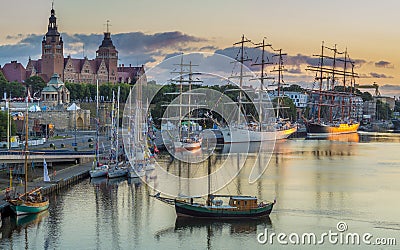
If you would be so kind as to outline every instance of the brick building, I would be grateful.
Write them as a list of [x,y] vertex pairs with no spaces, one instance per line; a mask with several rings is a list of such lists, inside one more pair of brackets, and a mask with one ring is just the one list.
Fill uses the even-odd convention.
[[42,43],[42,54],[40,59],[36,60],[29,59],[26,69],[19,63],[15,61],[5,64],[3,68],[0,68],[8,81],[14,81],[23,82],[25,79],[36,75],[41,77],[45,82],[49,81],[53,74],[57,73],[63,82],[88,83],[95,84],[97,80],[101,83],[109,82],[114,83],[135,83],[138,78],[145,73],[144,66],[118,66],[118,52],[111,39],[111,34],[108,29],[104,34],[104,38],[97,51],[95,59],[81,58],[64,57],[64,43],[61,35],[58,30],[57,19],[53,7],[50,14],[47,32],[43,38]]

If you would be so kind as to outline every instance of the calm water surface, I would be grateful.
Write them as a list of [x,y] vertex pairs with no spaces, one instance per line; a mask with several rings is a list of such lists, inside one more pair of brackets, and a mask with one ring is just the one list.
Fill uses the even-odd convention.
[[[273,245],[267,244],[263,245],[257,242],[257,235],[263,232],[292,234],[313,233],[317,235],[331,230],[337,233],[336,224],[341,221],[347,224],[349,233],[370,233],[375,237],[395,237],[398,245],[388,248],[400,250],[400,134],[363,134],[356,136],[333,138],[329,140],[316,140],[294,139],[279,142],[264,174],[260,180],[253,184],[248,184],[248,176],[254,160],[249,158],[239,176],[219,193],[256,195],[262,200],[278,200],[269,219],[246,222],[176,220],[174,208],[150,197],[155,192],[146,185],[125,180],[97,180],[93,182],[86,180],[61,193],[52,196],[48,212],[16,221],[13,217],[4,218],[1,230],[0,249],[197,249],[235,249],[318,248],[322,246],[292,245],[284,246],[275,241]],[[323,248],[365,248],[365,245],[358,246],[336,245],[325,242]],[[148,177],[151,182],[164,181],[153,173]],[[206,173],[206,168],[199,166],[190,171],[198,173]],[[169,168],[174,171],[176,164],[172,163]],[[373,249],[387,249],[382,247],[369,246]],[[183,168],[181,174],[187,173],[187,169]]]

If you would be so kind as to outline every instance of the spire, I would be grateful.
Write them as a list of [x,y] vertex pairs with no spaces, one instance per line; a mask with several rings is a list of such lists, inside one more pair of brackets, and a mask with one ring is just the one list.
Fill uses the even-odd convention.
[[52,2],[51,16],[49,17],[48,32],[46,33],[46,37],[51,36],[60,36],[60,34],[57,29],[56,19],[58,19],[55,17],[54,2]]
[[106,32],[104,32],[104,37],[102,43],[99,47],[99,49],[102,48],[110,48],[115,49],[115,47],[111,39],[111,34],[109,29],[111,25],[110,22],[110,20],[107,20],[106,23]]

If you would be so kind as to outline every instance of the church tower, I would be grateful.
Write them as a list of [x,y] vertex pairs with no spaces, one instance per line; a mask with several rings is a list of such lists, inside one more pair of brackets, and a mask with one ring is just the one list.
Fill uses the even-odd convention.
[[104,34],[104,37],[102,43],[99,47],[99,48],[96,52],[96,59],[97,65],[101,65],[99,64],[104,60],[105,63],[108,71],[108,82],[115,83],[117,82],[118,70],[118,52],[113,44],[112,40],[111,39],[111,34],[109,31],[109,25],[107,20],[107,30]]
[[59,32],[58,33],[55,12],[53,6],[51,10],[51,15],[49,19],[48,30],[42,41],[42,66],[41,64],[42,74],[48,79],[43,79],[46,81],[50,79],[52,75],[56,73],[63,79],[64,62],[63,49],[63,42]]

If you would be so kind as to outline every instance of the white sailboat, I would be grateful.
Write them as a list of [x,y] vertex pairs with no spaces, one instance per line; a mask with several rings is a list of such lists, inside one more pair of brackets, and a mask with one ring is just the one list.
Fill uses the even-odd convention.
[[[129,97],[129,102],[128,111],[126,115],[128,122],[128,140],[127,147],[125,147],[125,153],[130,156],[130,162],[127,173],[127,178],[137,178],[144,177],[146,173],[144,167],[144,151],[145,139],[143,131],[144,131],[144,122],[143,111],[145,107],[143,107],[142,94],[142,85],[144,80],[140,77],[137,82],[137,86],[135,92],[131,90]],[[134,93],[136,94],[135,99],[136,104],[134,110],[132,107],[132,96]]]
[[89,172],[91,178],[103,177],[107,177],[109,167],[106,165],[100,164],[99,159],[99,86],[98,81],[97,79],[96,88],[96,133],[95,152],[95,156],[93,161],[92,168]]
[[119,127],[119,114],[120,92],[120,87],[118,87],[117,98],[117,106],[116,110],[114,106],[115,105],[115,101],[114,92],[113,92],[112,115],[112,125],[111,130],[112,128],[112,143],[111,147],[110,164],[108,165],[113,166],[109,169],[107,177],[110,178],[116,178],[126,176],[128,172],[128,168],[126,168],[125,164],[123,161],[119,161],[119,135],[118,131]]

